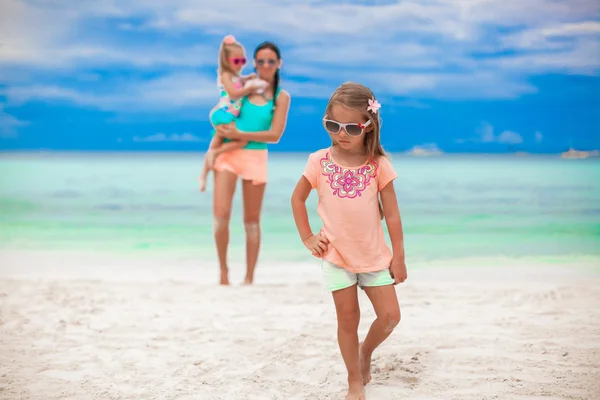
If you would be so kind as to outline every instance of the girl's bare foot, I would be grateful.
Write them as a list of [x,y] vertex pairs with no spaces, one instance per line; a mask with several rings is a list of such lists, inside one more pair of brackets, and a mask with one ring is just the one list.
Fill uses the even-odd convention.
[[362,378],[358,377],[357,379],[348,378],[349,388],[345,398],[347,400],[366,400],[364,390],[364,386],[362,382]]
[[363,384],[366,385],[371,381],[371,354],[367,354],[363,350],[363,343],[359,343],[359,352],[360,368],[363,380]]

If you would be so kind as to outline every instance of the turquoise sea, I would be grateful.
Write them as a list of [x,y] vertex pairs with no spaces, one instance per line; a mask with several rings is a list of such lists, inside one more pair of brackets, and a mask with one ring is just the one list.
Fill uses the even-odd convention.
[[[196,182],[203,156],[199,153],[5,153],[0,155],[0,249],[41,249],[127,253],[151,256],[163,252],[195,254],[203,260],[216,260],[212,237],[212,181],[206,193],[198,193]],[[573,256],[600,256],[600,159],[562,160],[558,156],[474,155],[446,155],[438,157],[420,157],[392,154],[392,161],[399,175],[395,183],[405,229],[407,258],[410,262],[475,257],[528,257],[549,260],[563,260]],[[303,170],[307,154],[271,153],[269,179],[263,213],[263,246],[261,261],[306,261],[311,260],[298,238],[289,203],[291,193]],[[231,261],[243,261],[243,229],[241,219],[241,190],[237,190],[231,227],[232,233]],[[316,196],[310,198],[309,209],[314,229],[320,228],[316,211]]]

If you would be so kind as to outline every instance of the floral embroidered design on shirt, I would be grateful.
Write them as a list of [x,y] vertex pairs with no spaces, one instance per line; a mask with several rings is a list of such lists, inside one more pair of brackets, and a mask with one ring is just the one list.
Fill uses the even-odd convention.
[[339,166],[331,159],[329,151],[320,161],[321,169],[322,174],[328,178],[327,182],[333,190],[333,194],[341,198],[354,198],[361,195],[368,185],[371,179],[375,177],[378,165],[375,161],[370,161],[362,167],[355,169],[347,169]]

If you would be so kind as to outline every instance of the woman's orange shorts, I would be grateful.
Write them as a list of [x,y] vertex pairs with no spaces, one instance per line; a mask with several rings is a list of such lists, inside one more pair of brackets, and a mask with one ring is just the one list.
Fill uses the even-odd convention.
[[244,180],[250,180],[254,185],[266,183],[268,178],[268,150],[258,149],[237,149],[220,154],[216,159],[213,168],[217,171],[229,171],[239,176]]

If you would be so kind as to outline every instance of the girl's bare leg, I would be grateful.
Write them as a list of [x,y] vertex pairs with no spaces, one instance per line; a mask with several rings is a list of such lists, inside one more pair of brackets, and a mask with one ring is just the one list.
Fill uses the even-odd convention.
[[242,184],[244,209],[244,223],[246,234],[246,258],[247,270],[244,284],[248,285],[253,283],[255,270],[261,245],[261,238],[260,219],[266,184],[254,184],[248,180],[244,180]]
[[391,285],[376,287],[365,287],[365,292],[369,298],[374,308],[377,317],[372,324],[364,341],[360,345],[360,354],[361,372],[365,386],[371,379],[370,371],[372,354],[377,347],[387,339],[398,324],[401,317],[395,286]]
[[363,378],[361,372],[359,354],[358,328],[360,319],[360,313],[357,290],[357,285],[353,286],[333,292],[333,297],[336,309],[338,328],[337,334],[340,349],[348,374],[348,391],[346,396],[346,400],[365,400]]

